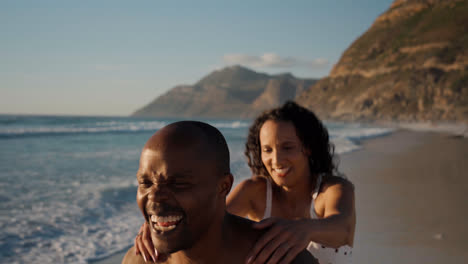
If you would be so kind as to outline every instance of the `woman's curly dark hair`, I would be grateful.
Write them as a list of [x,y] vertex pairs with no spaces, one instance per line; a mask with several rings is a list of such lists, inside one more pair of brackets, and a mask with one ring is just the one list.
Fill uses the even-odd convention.
[[248,160],[248,164],[254,175],[270,177],[261,159],[261,150],[259,134],[261,128],[265,122],[269,120],[278,121],[292,122],[295,128],[298,137],[301,141],[304,148],[310,152],[309,160],[311,173],[313,175],[323,174],[324,177],[334,175],[338,175],[337,167],[334,162],[334,145],[330,142],[328,132],[326,128],[313,112],[291,101],[287,101],[284,105],[264,112],[259,116],[255,120],[249,129],[248,137],[245,146],[245,154]]

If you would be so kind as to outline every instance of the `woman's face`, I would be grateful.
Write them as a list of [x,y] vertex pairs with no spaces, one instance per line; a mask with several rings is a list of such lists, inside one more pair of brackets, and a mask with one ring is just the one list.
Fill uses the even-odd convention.
[[298,184],[306,184],[310,179],[310,172],[308,156],[303,148],[302,143],[296,134],[296,130],[292,122],[277,121],[267,120],[262,126],[259,133],[262,162],[275,183],[280,186],[292,187]]

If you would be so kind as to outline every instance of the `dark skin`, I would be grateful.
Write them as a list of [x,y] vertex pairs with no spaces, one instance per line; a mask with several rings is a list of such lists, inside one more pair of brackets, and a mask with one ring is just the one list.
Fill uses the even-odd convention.
[[[143,149],[140,159],[140,165],[137,175],[139,185],[137,195],[137,202],[142,212],[150,232],[150,238],[155,249],[158,253],[158,263],[241,263],[245,262],[247,254],[264,231],[253,229],[251,221],[226,212],[226,197],[230,190],[233,180],[232,175],[220,166],[216,166],[218,156],[215,149],[201,129],[188,123],[180,122],[163,128],[150,138]],[[152,261],[141,255],[136,255],[133,246],[127,253],[122,263],[143,263]],[[316,263],[314,259],[307,251],[297,257],[296,263]]]

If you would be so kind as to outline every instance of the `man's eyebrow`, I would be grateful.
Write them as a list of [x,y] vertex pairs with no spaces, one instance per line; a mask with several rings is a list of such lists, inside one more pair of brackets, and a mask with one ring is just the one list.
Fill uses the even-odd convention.
[[138,171],[136,175],[136,177],[140,179],[141,178],[147,178],[148,177],[147,173]]
[[171,175],[171,178],[182,179],[193,179],[193,175],[194,175],[193,171],[185,171],[183,172],[179,172]]

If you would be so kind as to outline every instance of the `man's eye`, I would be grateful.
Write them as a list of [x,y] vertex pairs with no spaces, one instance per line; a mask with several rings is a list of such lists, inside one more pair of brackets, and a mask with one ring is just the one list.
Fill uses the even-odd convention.
[[186,189],[191,187],[191,184],[183,182],[177,182],[173,184],[174,187],[178,189]]
[[143,181],[139,182],[139,185],[142,187],[148,187],[152,185],[152,182],[148,181]]

